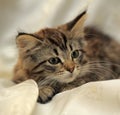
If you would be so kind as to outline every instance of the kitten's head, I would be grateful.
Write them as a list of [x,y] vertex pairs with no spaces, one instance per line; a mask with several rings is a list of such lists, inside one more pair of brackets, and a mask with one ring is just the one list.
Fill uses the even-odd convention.
[[[80,70],[83,59],[84,53],[80,39],[76,38],[74,38],[68,33],[66,34],[56,29],[44,29],[39,32],[39,35],[30,35],[22,34],[24,35],[19,35],[17,39],[17,43],[19,48],[21,65],[23,70],[27,71],[29,75],[27,76],[37,79],[37,78],[34,77],[38,77],[38,79],[45,78],[46,79],[54,79],[61,82],[70,82],[74,80],[80,73]],[[42,35],[44,36],[39,36]]]
[[84,13],[80,15],[72,21],[71,22],[53,29],[51,28],[47,28],[39,31],[39,32],[32,34],[20,33],[17,37],[16,41],[19,51],[19,58],[17,64],[15,68],[15,74],[14,81],[18,82],[31,78],[37,80],[35,81],[40,81],[45,79],[49,80],[50,79],[66,83],[70,82],[77,78],[80,74],[82,75],[82,68],[84,53],[85,53],[82,47],[81,37],[76,36],[76,28],[76,23],[77,23],[81,24],[81,28],[80,26],[81,32],[79,33],[82,33],[82,25],[85,18],[85,11]]
[[88,69],[90,68],[89,64],[85,64],[89,62],[89,60],[87,60],[87,55],[83,48],[84,44],[82,41],[82,36],[83,24],[85,17],[85,13],[83,13],[76,18],[72,21],[71,22],[54,29],[50,28],[44,29],[39,31],[39,32],[32,34],[20,33],[17,37],[16,41],[19,51],[19,58],[17,64],[15,68],[15,74],[14,81],[16,82],[20,82],[30,78],[36,80],[39,84],[40,80],[42,83],[46,83],[50,80],[55,80],[59,82],[68,83],[74,81],[77,77],[84,76],[87,72],[91,71]]

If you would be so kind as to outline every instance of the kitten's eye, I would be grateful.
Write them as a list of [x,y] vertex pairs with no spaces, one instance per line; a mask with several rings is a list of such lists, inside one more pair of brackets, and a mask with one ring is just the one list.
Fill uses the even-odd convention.
[[72,52],[71,57],[73,58],[77,58],[79,55],[79,50],[76,50]]
[[47,61],[51,64],[57,64],[61,62],[61,60],[57,57],[53,58],[51,58]]

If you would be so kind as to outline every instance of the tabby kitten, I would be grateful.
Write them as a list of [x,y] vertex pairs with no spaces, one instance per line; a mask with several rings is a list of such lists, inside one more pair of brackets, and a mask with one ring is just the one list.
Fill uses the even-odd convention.
[[86,16],[85,12],[84,12],[72,21],[68,23],[57,28],[48,28],[41,30],[38,32],[33,34],[21,33],[17,36],[16,42],[19,50],[19,56],[18,61],[15,67],[13,81],[17,83],[21,82],[28,79],[33,79],[37,82],[39,89],[39,93],[38,102],[45,103],[51,100],[54,95],[63,91],[67,90],[72,89],[85,83],[92,81],[106,80],[110,79],[119,78],[120,72],[120,44],[119,44],[108,36],[101,33],[94,28],[90,27],[83,28],[83,24]]

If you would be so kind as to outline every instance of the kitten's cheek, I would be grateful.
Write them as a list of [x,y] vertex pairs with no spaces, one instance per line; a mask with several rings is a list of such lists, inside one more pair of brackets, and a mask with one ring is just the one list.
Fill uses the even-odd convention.
[[80,67],[76,68],[75,69],[73,75],[74,78],[77,78],[80,74],[80,68],[79,70]]

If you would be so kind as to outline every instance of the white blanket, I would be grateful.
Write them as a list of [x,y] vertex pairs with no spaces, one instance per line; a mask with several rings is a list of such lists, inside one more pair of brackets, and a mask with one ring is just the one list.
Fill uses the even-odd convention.
[[64,92],[56,95],[51,102],[50,102],[46,104],[36,104],[36,100],[38,95],[38,88],[36,84],[33,80],[29,80],[22,83],[16,85],[12,82],[7,80],[0,80],[0,115],[120,115],[120,80],[114,80],[99,82],[94,82],[88,83],[82,86],[69,91]]

